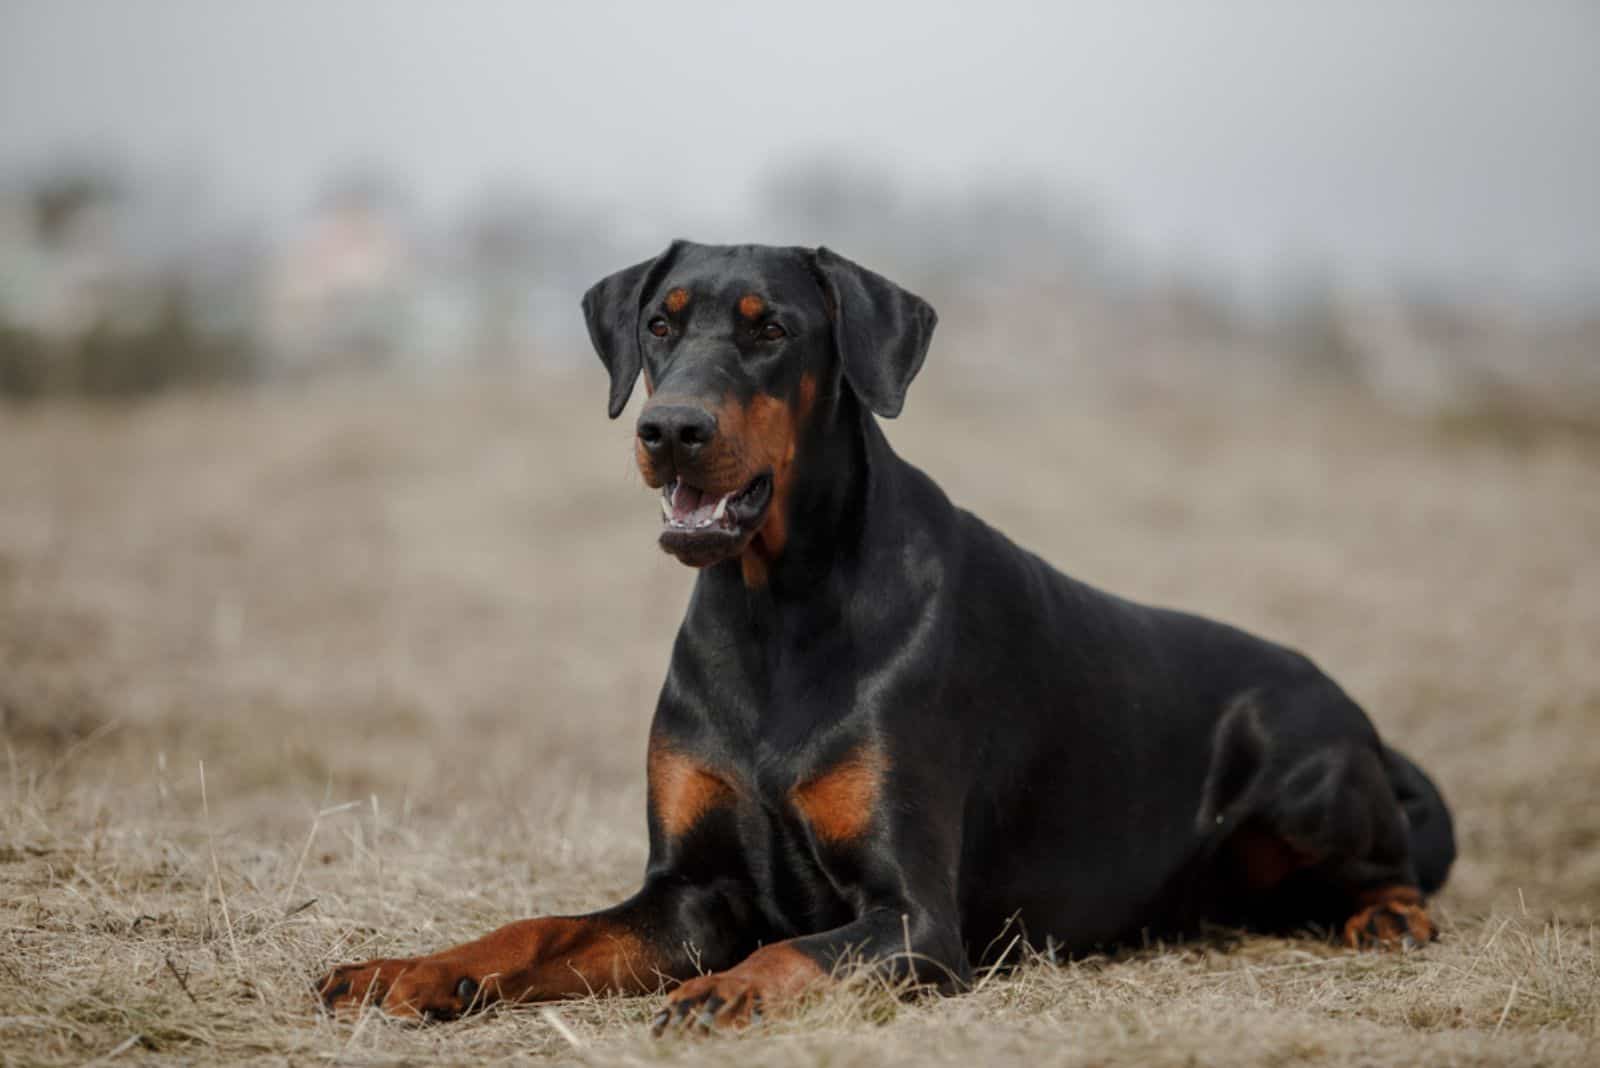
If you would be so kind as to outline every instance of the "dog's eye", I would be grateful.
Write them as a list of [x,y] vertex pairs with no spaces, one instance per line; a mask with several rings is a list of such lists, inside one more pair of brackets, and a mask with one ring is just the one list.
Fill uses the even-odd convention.
[[780,325],[776,323],[770,323],[760,330],[760,337],[769,341],[781,339],[786,336],[786,330]]
[[647,325],[647,327],[651,334],[657,337],[666,337],[670,331],[669,325],[666,319],[658,316],[651,319]]

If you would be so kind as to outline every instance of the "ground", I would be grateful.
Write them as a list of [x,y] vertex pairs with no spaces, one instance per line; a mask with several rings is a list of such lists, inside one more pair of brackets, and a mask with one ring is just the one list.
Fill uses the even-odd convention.
[[734,1038],[652,1040],[646,1030],[659,998],[586,999],[430,1027],[321,1018],[308,983],[332,962],[428,950],[523,916],[600,907],[631,891],[644,863],[643,752],[649,714],[692,575],[653,547],[657,505],[630,468],[628,422],[607,423],[598,368],[425,385],[373,380],[180,396],[118,408],[54,403],[0,414],[0,1063],[61,1064],[91,1060],[461,1062],[548,1058],[581,1063],[791,1065],[1031,1063],[1134,1065],[1596,1064],[1600,1041],[1600,443],[1593,438],[1390,415],[1325,385],[1213,395],[1040,383],[980,387],[976,375],[929,370],[890,437],[963,502],[1076,576],[1131,596],[1202,611],[1305,648],[1369,709],[1385,735],[1433,771],[1456,810],[1462,858],[1435,909],[1444,937],[1418,953],[1353,954],[1322,941],[1232,936],[987,976],[965,997],[902,1000],[864,980]]

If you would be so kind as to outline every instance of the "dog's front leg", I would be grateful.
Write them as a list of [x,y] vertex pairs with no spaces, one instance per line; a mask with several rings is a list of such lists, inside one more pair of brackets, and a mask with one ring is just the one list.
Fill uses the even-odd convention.
[[871,909],[855,921],[841,927],[764,946],[732,968],[687,980],[669,994],[666,1006],[652,1021],[657,1034],[674,1026],[701,1029],[744,1024],[834,980],[841,966],[856,964],[879,969],[892,979],[909,979],[946,988],[959,987],[971,976],[954,917],[941,917],[912,905]]
[[498,1001],[533,1001],[603,992],[640,993],[658,990],[666,980],[695,975],[697,959],[728,959],[727,909],[716,891],[663,878],[650,880],[635,897],[613,908],[582,916],[536,918],[509,924],[476,940],[421,957],[377,959],[335,968],[316,984],[323,1004],[334,1011],[374,1004],[393,1016],[447,1020]]

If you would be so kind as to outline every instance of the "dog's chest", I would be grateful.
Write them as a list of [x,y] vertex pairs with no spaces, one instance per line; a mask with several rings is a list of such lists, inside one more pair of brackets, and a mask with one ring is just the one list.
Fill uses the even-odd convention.
[[831,759],[806,766],[798,772],[782,761],[752,761],[718,765],[661,743],[652,749],[650,775],[653,808],[664,829],[675,838],[686,834],[719,809],[731,809],[741,825],[781,824],[792,829],[818,849],[847,847],[865,840],[874,825],[888,765],[887,757],[877,745],[861,743],[850,747]]
[[861,852],[868,848],[878,821],[885,767],[881,752],[871,747],[856,747],[842,757],[799,774],[753,775],[750,800],[739,820],[742,850],[748,859],[750,872],[761,888],[760,899],[777,907],[774,922],[797,933],[855,919],[862,896],[858,891]]
[[770,918],[775,926],[807,930],[822,918],[849,917],[860,850],[867,848],[879,826],[888,761],[876,745],[854,744],[822,759],[802,763],[770,753],[763,759],[708,762],[661,743],[652,750],[651,789],[654,814],[670,840],[689,846],[731,832],[734,839],[717,851],[723,862],[757,884],[758,899],[777,910]]

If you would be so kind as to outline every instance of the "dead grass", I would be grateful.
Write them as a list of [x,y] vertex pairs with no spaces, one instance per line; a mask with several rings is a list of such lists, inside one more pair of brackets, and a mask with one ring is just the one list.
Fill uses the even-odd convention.
[[932,370],[891,435],[958,498],[1079,576],[1135,596],[1199,609],[1305,646],[1370,708],[1391,739],[1424,757],[1457,808],[1464,856],[1439,907],[1446,939],[1416,955],[1354,956],[1313,941],[1229,937],[993,976],[965,998],[899,1000],[865,980],[745,1036],[695,1043],[647,1037],[653,999],[595,999],[489,1015],[436,1029],[320,1019],[305,985],[327,963],[376,953],[422,951],[521,916],[594,907],[630,891],[643,863],[642,754],[649,711],[691,575],[651,548],[652,504],[629,469],[625,424],[606,424],[597,374],[417,387],[371,382],[162,400],[120,410],[55,404],[0,415],[0,1062],[487,1062],[540,1057],[579,1063],[832,1064],[1594,1064],[1600,1047],[1600,802],[1600,452],[1572,434],[1505,444],[1393,419],[1333,393],[1208,397],[971,388]]

